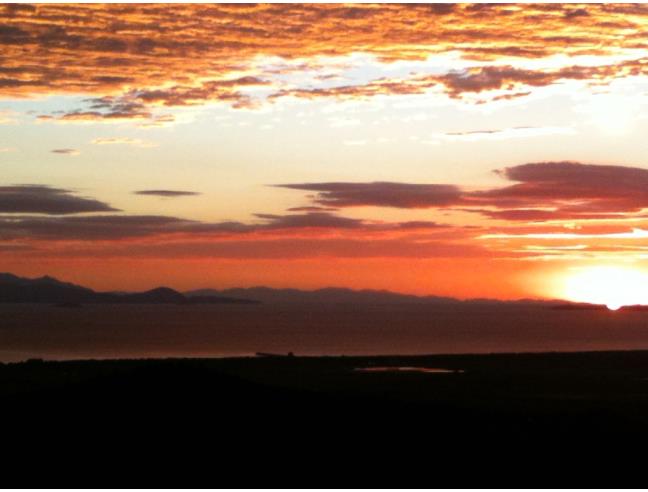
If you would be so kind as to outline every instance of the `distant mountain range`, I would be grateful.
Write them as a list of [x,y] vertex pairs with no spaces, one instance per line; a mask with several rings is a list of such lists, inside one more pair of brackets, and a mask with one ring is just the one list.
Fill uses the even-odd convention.
[[[0,303],[46,303],[72,307],[83,304],[256,304],[301,303],[375,305],[383,304],[404,305],[460,305],[464,304],[479,305],[533,305],[572,310],[608,309],[604,306],[555,300],[535,300],[525,299],[513,301],[504,301],[488,299],[472,299],[464,301],[449,297],[431,296],[417,296],[382,290],[355,290],[344,288],[326,288],[314,290],[280,289],[265,287],[233,288],[221,290],[211,289],[201,289],[182,293],[167,287],[161,287],[144,292],[133,293],[127,292],[97,292],[91,289],[70,283],[63,282],[48,276],[33,279],[23,278],[7,273],[0,273]],[[647,306],[630,306],[621,309],[626,310],[647,310]]]
[[265,287],[253,287],[249,288],[232,288],[223,290],[203,289],[185,292],[186,296],[190,298],[198,296],[225,296],[260,301],[264,303],[315,303],[338,304],[344,303],[355,304],[457,304],[468,302],[475,304],[500,304],[505,303],[510,304],[514,303],[535,304],[555,304],[556,301],[523,300],[515,301],[503,301],[484,299],[472,299],[468,301],[464,301],[449,297],[431,296],[421,296],[411,295],[382,290],[355,290],[344,288],[326,288],[309,291],[294,289],[277,289]]
[[186,292],[186,296],[191,298],[199,296],[229,296],[244,299],[252,299],[267,303],[351,303],[355,304],[396,303],[402,304],[409,303],[448,303],[459,302],[455,299],[447,297],[421,297],[387,291],[371,290],[355,290],[343,288],[325,288],[311,291],[294,289],[277,289],[265,287],[253,287],[249,288],[234,288],[222,290],[208,289],[203,289]]
[[80,304],[254,304],[258,301],[246,299],[238,299],[220,296],[195,296],[189,297],[170,288],[162,287],[139,293],[103,293],[73,284],[60,281],[49,276],[33,279],[23,278],[7,273],[0,273],[0,303],[49,303],[70,306]]

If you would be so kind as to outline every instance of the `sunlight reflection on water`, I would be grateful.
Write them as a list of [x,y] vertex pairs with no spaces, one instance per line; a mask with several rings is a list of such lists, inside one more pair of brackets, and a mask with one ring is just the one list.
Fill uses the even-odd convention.
[[454,374],[463,373],[463,370],[455,370],[439,368],[415,367],[401,367],[395,366],[393,367],[387,366],[383,367],[366,367],[356,368],[353,370],[360,372],[412,372],[420,373],[439,374]]

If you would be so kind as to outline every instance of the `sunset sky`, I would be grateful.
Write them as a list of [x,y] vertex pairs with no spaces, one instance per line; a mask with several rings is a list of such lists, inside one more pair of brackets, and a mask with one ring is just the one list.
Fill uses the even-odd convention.
[[[627,270],[620,283],[645,287],[648,248],[648,5],[420,4],[210,5],[124,4],[4,4],[0,14],[0,270],[27,276],[51,275],[98,289],[134,290],[166,285],[179,289],[262,285],[305,288],[344,286],[468,298],[579,297],[578,290]],[[648,303],[648,292],[639,292],[630,301]]]

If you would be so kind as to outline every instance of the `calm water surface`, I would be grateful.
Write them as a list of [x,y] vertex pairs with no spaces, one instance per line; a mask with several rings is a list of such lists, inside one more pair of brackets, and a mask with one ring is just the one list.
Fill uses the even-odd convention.
[[58,359],[207,356],[251,355],[257,352],[286,353],[291,351],[298,355],[347,354],[425,354],[632,349],[648,349],[648,312],[564,311],[524,306],[356,306],[340,305],[178,306],[165,305],[115,306],[85,306],[79,309],[65,309],[43,305],[1,305],[0,310],[0,360],[5,362],[35,358]]

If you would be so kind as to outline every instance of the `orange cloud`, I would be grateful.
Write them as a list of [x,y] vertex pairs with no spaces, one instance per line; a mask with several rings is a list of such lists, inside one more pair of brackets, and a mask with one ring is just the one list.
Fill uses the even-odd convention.
[[[645,5],[587,4],[498,4],[403,5],[399,4],[261,4],[257,5],[193,4],[54,4],[22,5],[6,4],[0,32],[0,96],[23,97],[44,94],[85,94],[94,97],[87,107],[61,116],[44,114],[42,118],[66,121],[102,121],[155,118],[151,108],[221,101],[236,107],[252,107],[257,103],[244,89],[258,86],[273,90],[271,68],[266,73],[257,60],[270,57],[290,61],[306,60],[297,66],[316,66],[318,57],[340,57],[357,53],[369,54],[382,61],[421,60],[434,55],[455,54],[478,63],[470,69],[437,75],[417,76],[407,80],[376,80],[364,85],[343,85],[326,89],[286,88],[275,90],[274,99],[287,95],[298,97],[367,97],[378,94],[417,94],[439,85],[450,97],[496,89],[511,91],[496,98],[522,97],[530,88],[545,86],[561,80],[582,80],[596,84],[615,77],[646,74],[645,37],[648,9]],[[557,55],[568,58],[587,55],[602,60],[594,66],[581,66],[567,62],[553,69],[524,69],[510,65],[514,60],[546,60]],[[634,59],[610,64],[605,57],[635,55]]]
[[[459,99],[468,94],[477,94],[488,91],[505,90],[509,93],[491,96],[489,101],[509,100],[530,95],[528,88],[549,86],[558,82],[570,80],[586,81],[591,84],[606,83],[616,78],[644,75],[648,73],[648,58],[628,62],[591,67],[581,66],[573,66],[557,69],[534,70],[515,68],[509,65],[497,66],[473,67],[457,71],[452,71],[444,75],[430,75],[416,76],[405,79],[391,79],[381,78],[365,84],[347,85],[328,88],[300,89],[283,90],[270,95],[268,99],[273,101],[288,97],[313,100],[319,98],[358,99],[384,95],[411,95],[422,94],[440,86],[450,98]],[[475,102],[482,104],[489,100],[482,99]]]
[[[7,247],[2,249],[1,255],[27,254],[46,257],[157,255],[161,257],[280,258],[336,257],[448,257],[543,258],[586,257],[597,252],[614,253],[616,245],[643,257],[648,241],[648,170],[634,167],[584,164],[564,161],[523,164],[496,171],[513,184],[481,190],[466,190],[454,185],[376,182],[362,183],[299,183],[278,186],[312,193],[313,206],[294,207],[284,214],[257,213],[251,222],[200,222],[169,216],[126,215],[104,203],[76,195],[68,190],[39,186],[0,186],[0,238]],[[367,206],[407,209],[428,209],[433,213],[468,212],[484,216],[497,222],[477,220],[472,224],[455,225],[429,220],[417,220],[394,222],[346,217],[338,213],[346,208]],[[136,194],[160,197],[196,196],[196,192],[171,190],[143,190]]]

